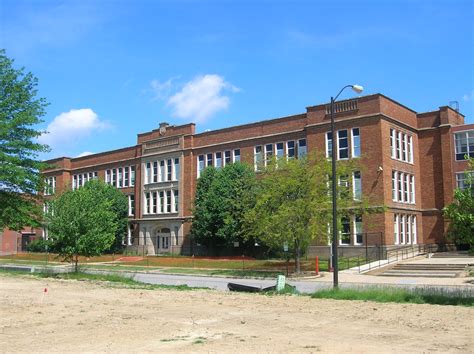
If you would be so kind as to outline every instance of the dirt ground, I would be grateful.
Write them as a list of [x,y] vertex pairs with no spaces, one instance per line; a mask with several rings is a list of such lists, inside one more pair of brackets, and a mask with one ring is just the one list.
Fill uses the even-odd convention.
[[473,328],[474,308],[450,306],[403,304],[382,304],[369,302],[351,301],[319,300],[301,296],[272,296],[229,293],[204,290],[185,291],[124,289],[98,283],[17,277],[0,275],[0,352],[24,351],[45,352],[59,351],[156,352],[348,352],[474,352]]

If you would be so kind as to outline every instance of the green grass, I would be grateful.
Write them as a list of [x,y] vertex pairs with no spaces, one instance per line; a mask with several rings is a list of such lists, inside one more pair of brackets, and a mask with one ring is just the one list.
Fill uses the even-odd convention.
[[186,285],[176,285],[176,286],[156,284],[148,284],[137,281],[132,278],[123,276],[118,274],[90,274],[81,272],[75,273],[62,273],[42,272],[28,273],[12,270],[6,270],[0,269],[0,274],[4,275],[19,276],[30,276],[42,278],[47,278],[82,281],[98,282],[102,282],[109,285],[117,286],[127,288],[151,290],[158,289],[181,290],[190,290],[209,289],[202,287],[190,287]]
[[405,303],[426,304],[451,305],[474,306],[474,298],[467,296],[462,290],[455,292],[451,292],[435,289],[419,289],[409,290],[391,287],[378,288],[357,289],[330,289],[318,291],[310,296],[313,298],[324,299],[347,300],[359,300],[364,301]]

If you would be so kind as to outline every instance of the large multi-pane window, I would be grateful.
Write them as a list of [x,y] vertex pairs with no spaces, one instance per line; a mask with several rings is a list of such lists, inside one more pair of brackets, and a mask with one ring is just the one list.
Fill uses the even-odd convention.
[[392,200],[396,202],[403,203],[415,204],[415,180],[414,175],[408,173],[392,170]]
[[[177,189],[169,190],[152,191],[144,193],[144,214],[154,214],[177,213],[179,210],[179,193]],[[131,202],[129,198],[129,206]],[[134,209],[134,203],[133,206]]]
[[[332,132],[328,132],[325,134],[326,150],[326,157],[330,159],[332,158],[332,154],[333,148],[336,148],[336,153],[337,159],[347,159],[351,157],[356,158],[361,156],[361,151],[360,128],[354,128],[350,130],[351,140],[351,149],[349,150],[349,133],[348,130],[338,130],[336,134],[337,134],[336,145],[333,139]],[[349,151],[351,152],[349,155]]]
[[417,236],[416,215],[408,214],[401,214],[395,213],[393,220],[394,240],[394,244],[417,244]]
[[96,172],[90,172],[86,173],[78,174],[73,175],[72,180],[72,188],[73,190],[77,189],[81,187],[87,182],[93,179],[97,179],[98,177],[98,173]]
[[[180,162],[179,158],[173,158],[171,159],[150,161],[145,164],[145,184],[166,182],[179,180],[180,170]],[[133,179],[135,174],[133,169]]]
[[201,174],[206,167],[211,167],[220,168],[231,163],[240,161],[240,149],[236,149],[232,151],[228,150],[223,152],[222,151],[200,155],[197,156],[197,177],[199,178]]
[[339,231],[339,245],[363,245],[363,231],[362,216],[358,215],[353,215],[351,216],[343,216],[341,219],[341,228]]
[[[131,187],[135,185],[135,166],[125,166],[106,170],[105,175],[105,181],[106,183],[118,188],[122,188]],[[152,167],[150,163],[147,163],[145,170],[146,179],[152,174]]]
[[392,128],[390,130],[390,141],[391,157],[394,159],[399,160],[404,162],[413,163],[413,139],[412,135]]
[[455,152],[456,160],[463,160],[467,158],[474,158],[474,129],[469,131],[455,133]]
[[273,156],[273,144],[266,144],[265,147],[265,164],[267,164],[272,160]]
[[179,158],[175,158],[174,161],[174,175],[173,179],[176,181],[178,181],[180,178],[180,160]]
[[55,193],[56,189],[56,177],[54,176],[52,177],[46,177],[44,180],[44,195],[52,195]]

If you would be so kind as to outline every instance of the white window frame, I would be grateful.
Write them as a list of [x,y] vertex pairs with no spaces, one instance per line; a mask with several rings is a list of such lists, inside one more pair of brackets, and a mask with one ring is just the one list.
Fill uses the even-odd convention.
[[[360,201],[362,198],[362,183],[361,172],[359,171],[355,171],[352,173],[352,177],[353,195],[353,199],[357,201]],[[359,178],[358,178],[360,185],[360,194],[359,198],[357,198],[356,193],[356,181],[357,179],[355,177],[357,173],[359,174]]]
[[[233,163],[238,162],[242,161],[241,160],[241,149],[234,149],[233,152]],[[238,151],[238,154],[235,153]],[[237,158],[238,155],[238,160]]]
[[[332,132],[326,132],[325,137],[326,154],[326,158],[331,159],[332,157],[332,149],[334,149],[334,137],[332,137],[329,139],[328,134],[331,134],[332,135]],[[331,154],[329,151],[329,141],[331,141]]]
[[394,218],[393,222],[394,226],[394,244],[396,245],[400,244],[400,235],[399,218],[399,214],[394,214]]
[[[351,156],[352,158],[356,158],[360,157],[361,153],[361,131],[359,127],[355,127],[355,128],[351,128]],[[358,136],[359,143],[358,146],[359,153],[357,156],[355,153],[355,146],[354,137],[357,136]],[[354,130],[356,129],[360,132],[359,133],[358,135],[354,135]]]
[[[336,132],[337,138],[337,160],[348,160],[350,157],[349,136],[349,133],[347,129],[341,129]],[[340,140],[342,140],[345,139],[347,140],[347,147],[343,148],[340,148]],[[345,157],[341,158],[340,155],[342,150],[347,150],[347,157]],[[346,133],[346,137],[340,138],[339,133],[345,131]]]

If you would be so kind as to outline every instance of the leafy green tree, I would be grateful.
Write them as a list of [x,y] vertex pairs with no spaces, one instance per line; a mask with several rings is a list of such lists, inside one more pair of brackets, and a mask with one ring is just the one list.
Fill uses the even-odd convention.
[[474,248],[474,159],[469,159],[469,171],[465,173],[465,184],[466,188],[462,189],[457,188],[454,193],[454,202],[443,209],[444,215],[447,218],[451,221],[448,230],[448,235],[457,245],[468,245],[472,251]]
[[115,188],[98,180],[93,180],[86,183],[83,187],[73,191],[69,190],[57,196],[53,200],[48,218],[49,239],[52,251],[57,252],[65,261],[74,262],[76,273],[78,269],[79,256],[91,257],[100,255],[111,248],[116,240],[116,236],[125,218],[122,211],[127,208],[127,198],[119,192],[115,193]]
[[34,141],[43,133],[35,129],[36,125],[42,122],[41,118],[45,113],[46,102],[44,98],[37,98],[37,79],[30,73],[25,73],[24,69],[14,69],[12,60],[7,57],[4,50],[0,50],[0,203],[1,207],[0,214],[0,229],[6,227],[19,231],[24,225],[37,226],[41,218],[41,207],[39,206],[37,192],[41,187],[41,182],[39,172],[43,165],[38,159],[38,153],[48,151],[48,147]]
[[234,241],[244,242],[242,224],[246,210],[253,205],[255,198],[255,193],[256,179],[254,171],[247,165],[240,163],[235,163],[226,166],[220,169],[210,168],[205,169],[198,181],[194,206],[194,218],[192,226],[192,234],[195,240],[209,247],[213,250],[223,247],[232,245]]
[[[258,190],[255,206],[247,211],[245,217],[246,235],[255,237],[281,250],[284,244],[288,245],[288,249],[293,253],[295,259],[296,271],[300,273],[300,258],[309,245],[311,241],[318,238],[322,241],[328,241],[328,228],[332,223],[332,199],[330,179],[331,173],[331,162],[322,156],[310,156],[302,159],[282,159],[271,161],[258,179]],[[353,215],[361,215],[368,212],[367,202],[359,195],[354,195],[352,185],[352,172],[361,171],[355,160],[338,162],[337,172],[339,181],[338,192],[338,217]]]

